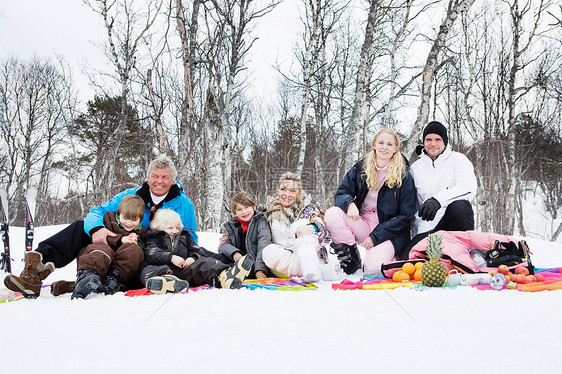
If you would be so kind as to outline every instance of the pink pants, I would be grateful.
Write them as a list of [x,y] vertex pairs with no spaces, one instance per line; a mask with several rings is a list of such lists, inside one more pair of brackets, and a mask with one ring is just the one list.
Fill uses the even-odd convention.
[[[327,210],[324,217],[326,226],[330,233],[334,243],[344,243],[350,245],[357,243],[362,243],[379,223],[376,211],[364,213],[360,213],[360,217],[357,221],[353,221],[340,207],[332,207]],[[388,240],[366,250],[366,254],[363,262],[365,274],[381,274],[381,265],[387,262],[396,261],[394,245]]]

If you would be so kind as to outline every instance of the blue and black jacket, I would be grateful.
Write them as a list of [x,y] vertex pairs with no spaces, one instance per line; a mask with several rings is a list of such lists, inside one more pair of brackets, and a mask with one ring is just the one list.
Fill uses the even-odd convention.
[[177,212],[180,216],[185,229],[190,229],[190,233],[197,244],[198,238],[196,233],[197,225],[196,218],[193,204],[177,181],[176,181],[163,201],[156,205],[152,201],[148,184],[146,182],[140,187],[131,188],[120,193],[112,198],[104,204],[91,209],[84,221],[84,232],[90,236],[99,229],[103,227],[103,218],[106,213],[110,211],[116,212],[121,200],[128,195],[135,194],[141,197],[146,203],[144,216],[141,223],[143,227],[148,228],[152,215],[157,209],[164,208],[168,208]]

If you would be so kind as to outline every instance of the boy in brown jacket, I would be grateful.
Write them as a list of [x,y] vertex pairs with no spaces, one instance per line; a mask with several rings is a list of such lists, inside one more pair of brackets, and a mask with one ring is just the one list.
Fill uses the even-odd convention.
[[114,234],[107,237],[107,243],[95,243],[89,245],[78,254],[77,261],[78,271],[72,298],[84,298],[92,292],[98,292],[106,294],[113,294],[119,290],[121,284],[135,274],[144,257],[144,252],[141,247],[146,229],[142,227],[141,222],[144,216],[145,204],[142,198],[136,195],[127,195],[121,201],[116,212],[107,212],[104,217],[104,226]]

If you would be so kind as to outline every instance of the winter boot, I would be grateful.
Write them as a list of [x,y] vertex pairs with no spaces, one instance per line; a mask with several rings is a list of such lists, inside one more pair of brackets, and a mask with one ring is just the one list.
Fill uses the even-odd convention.
[[340,261],[332,261],[328,263],[320,265],[321,275],[323,281],[337,281],[343,279],[343,271],[339,262]]
[[242,282],[246,279],[250,272],[254,263],[253,258],[246,255],[236,261],[230,269],[226,269],[221,272],[218,276],[218,280],[221,287],[231,289],[238,289],[242,287]]
[[112,268],[114,269],[110,269],[106,276],[101,280],[102,284],[98,291],[103,293],[107,295],[112,295],[119,291],[120,287],[124,280],[122,274],[119,270]]
[[57,296],[68,293],[74,292],[75,288],[75,282],[73,281],[68,281],[60,280],[62,281],[57,281],[52,284],[51,287],[51,293],[53,296]]
[[186,291],[189,287],[189,283],[185,280],[183,280],[173,275],[165,275],[152,277],[147,280],[146,284],[146,288],[155,294],[174,293],[182,292]]
[[19,276],[9,275],[4,278],[4,283],[10,290],[21,293],[25,298],[34,298],[38,297],[41,291],[42,282],[47,276],[53,272],[55,268],[54,264],[50,262],[43,264],[42,253],[35,251],[31,251],[25,254],[25,266],[23,271]]
[[99,276],[96,271],[92,269],[87,268],[85,269],[79,269],[77,274],[77,278],[75,284],[75,289],[70,299],[78,298],[83,299],[87,296],[93,292],[97,291],[102,285],[101,280]]
[[146,284],[147,280],[150,278],[154,277],[168,274],[169,275],[173,274],[169,266],[167,265],[146,265],[140,272],[140,278],[143,283]]
[[349,275],[354,273],[361,268],[361,260],[359,252],[356,244],[352,245],[352,246],[344,243],[336,244],[332,243],[331,246],[333,250],[332,253],[336,254],[339,261],[342,269],[345,273]]

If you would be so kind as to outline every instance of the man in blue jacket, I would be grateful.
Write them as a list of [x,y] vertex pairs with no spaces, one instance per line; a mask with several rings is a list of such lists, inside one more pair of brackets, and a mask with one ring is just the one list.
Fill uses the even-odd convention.
[[184,192],[182,188],[176,180],[177,172],[172,160],[166,156],[160,156],[150,163],[147,178],[142,186],[126,190],[115,196],[107,202],[90,210],[85,219],[76,221],[58,233],[40,243],[35,251],[28,252],[25,256],[25,267],[20,276],[10,275],[6,276],[4,283],[11,290],[22,293],[25,297],[32,298],[39,296],[43,280],[57,268],[64,267],[77,257],[81,249],[92,243],[107,243],[106,237],[116,235],[104,227],[103,220],[104,215],[110,211],[116,212],[120,202],[127,195],[135,194],[141,197],[146,204],[142,225],[148,227],[152,214],[159,208],[169,208],[179,213],[185,228],[189,230],[196,242],[198,238],[196,232],[197,224],[193,204]]

